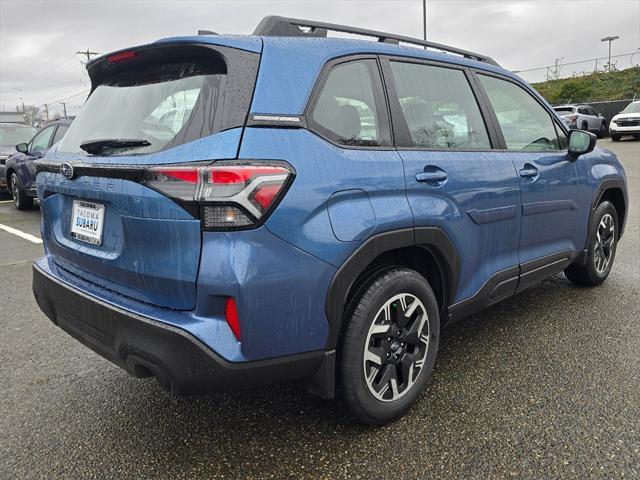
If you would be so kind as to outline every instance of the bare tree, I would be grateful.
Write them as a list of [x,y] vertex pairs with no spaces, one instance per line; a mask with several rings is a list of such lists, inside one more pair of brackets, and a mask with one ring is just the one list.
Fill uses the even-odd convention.
[[39,107],[32,105],[28,105],[24,107],[24,113],[25,121],[29,124],[35,126],[38,122],[38,118],[40,111]]

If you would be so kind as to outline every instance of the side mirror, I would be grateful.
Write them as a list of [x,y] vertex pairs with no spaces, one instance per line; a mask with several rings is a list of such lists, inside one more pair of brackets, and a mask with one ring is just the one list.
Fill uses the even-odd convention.
[[21,153],[27,154],[28,152],[28,144],[26,143],[20,143],[15,146],[16,150]]
[[597,138],[595,134],[582,130],[572,130],[569,132],[568,145],[568,154],[572,159],[576,159],[581,155],[588,153],[594,150]]

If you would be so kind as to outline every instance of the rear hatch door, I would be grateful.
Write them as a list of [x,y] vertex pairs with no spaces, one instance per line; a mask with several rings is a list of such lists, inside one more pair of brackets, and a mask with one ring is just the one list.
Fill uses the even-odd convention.
[[105,56],[89,64],[88,70],[92,80],[92,92],[64,139],[38,163],[38,190],[43,213],[42,233],[47,253],[59,267],[109,290],[155,305],[177,309],[193,309],[196,301],[196,283],[201,247],[201,227],[196,208],[179,203],[141,183],[146,168],[159,165],[236,158],[254,86],[259,60],[260,39],[239,40],[241,49],[230,46],[234,41],[220,37],[223,45],[203,44],[193,39],[166,41]]

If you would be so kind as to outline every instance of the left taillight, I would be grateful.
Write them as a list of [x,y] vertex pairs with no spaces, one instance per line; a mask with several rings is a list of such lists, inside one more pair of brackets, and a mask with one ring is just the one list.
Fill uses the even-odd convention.
[[170,165],[150,168],[145,171],[142,183],[184,204],[191,204],[199,206],[203,228],[207,230],[219,230],[245,228],[251,228],[261,223],[284,195],[294,176],[294,171],[289,165],[283,162],[272,163],[268,162],[252,163],[221,162],[208,165]]

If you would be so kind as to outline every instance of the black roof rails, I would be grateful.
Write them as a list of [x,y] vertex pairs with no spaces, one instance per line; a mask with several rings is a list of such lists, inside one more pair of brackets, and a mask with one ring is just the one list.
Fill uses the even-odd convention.
[[[310,37],[327,37],[327,31],[340,32],[376,38],[380,42],[393,44],[406,43],[434,49],[455,54],[471,59],[499,66],[495,60],[487,56],[437,43],[426,41],[420,39],[343,25],[277,16],[265,16],[253,32],[254,35],[265,36]],[[307,27],[308,31],[303,30],[299,27]]]

